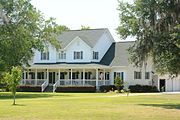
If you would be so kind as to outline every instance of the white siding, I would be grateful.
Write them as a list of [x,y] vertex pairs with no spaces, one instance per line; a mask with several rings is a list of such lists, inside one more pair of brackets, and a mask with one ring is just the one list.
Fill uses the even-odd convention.
[[49,56],[49,60],[41,60],[41,52],[37,50],[35,52],[33,63],[55,63],[56,61],[56,48],[49,44],[48,46]]
[[[124,72],[124,79],[128,86],[129,85],[134,85],[138,84],[145,85],[152,85],[152,74],[153,76],[152,71],[153,71],[152,62],[149,60],[148,60],[146,69],[146,71],[144,67],[140,68],[136,68],[132,66],[134,65],[130,64],[129,66],[121,67],[113,67],[112,71],[114,72],[111,73],[113,77],[113,74],[115,72]],[[134,79],[134,71],[138,71],[141,72],[141,79]],[[150,77],[149,79],[145,79],[145,72],[149,72],[150,73]]]
[[[98,41],[92,50],[92,52],[95,51],[99,52],[99,59],[98,60],[91,60],[94,62],[99,62],[105,54],[113,42],[112,41],[108,34],[109,33],[104,33]],[[92,57],[90,58],[92,59]]]
[[[92,53],[91,51],[91,47],[89,46],[82,40],[78,37],[77,37],[65,48],[66,52],[66,62],[91,62]],[[74,51],[83,51],[83,59],[80,59],[74,60]]]

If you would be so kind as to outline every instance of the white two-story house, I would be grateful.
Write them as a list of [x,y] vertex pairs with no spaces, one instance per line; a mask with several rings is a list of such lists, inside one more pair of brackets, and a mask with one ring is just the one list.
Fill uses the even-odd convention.
[[[92,29],[88,30],[72,30],[65,32],[61,33],[57,38],[62,48],[58,50],[49,44],[43,51],[36,51],[32,62],[30,67],[26,67],[26,69],[23,73],[23,77],[22,84],[27,85],[41,86],[43,91],[49,85],[53,85],[53,91],[55,91],[58,86],[81,86],[92,85],[98,87],[102,85],[114,85],[114,79],[117,75],[125,82],[129,85],[134,85],[138,84],[147,85],[156,85],[159,89],[163,85],[165,86],[167,91],[171,91],[171,88],[168,87],[168,82],[162,78],[161,81],[154,72],[152,62],[148,61],[147,64],[146,69],[142,68],[135,68],[128,60],[129,55],[127,49],[135,43],[133,41],[129,42],[115,42],[113,38],[108,29]],[[176,89],[180,91],[180,81]]]

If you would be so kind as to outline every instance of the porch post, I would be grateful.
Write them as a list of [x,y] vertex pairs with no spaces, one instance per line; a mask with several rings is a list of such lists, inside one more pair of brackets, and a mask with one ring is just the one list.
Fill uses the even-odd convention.
[[96,69],[96,87],[98,87],[98,69]]
[[35,69],[35,85],[37,85],[37,69]]
[[59,70],[59,74],[58,72],[59,77],[58,80],[60,80],[60,68]]
[[27,69],[27,80],[29,80],[29,69]]
[[103,75],[104,79],[104,83],[103,83],[105,86],[105,69],[102,71],[104,72]]
[[71,86],[72,84],[72,68],[71,70]]
[[85,84],[85,69],[83,69],[83,87]]
[[[58,81],[60,81],[60,68],[59,70],[59,74],[58,72],[59,78],[58,76]],[[60,85],[60,82],[59,83]]]
[[47,68],[47,80],[49,84],[49,70]]

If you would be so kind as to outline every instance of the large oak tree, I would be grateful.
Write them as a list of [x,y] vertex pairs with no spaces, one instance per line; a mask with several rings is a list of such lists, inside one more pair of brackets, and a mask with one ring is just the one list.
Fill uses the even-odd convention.
[[123,38],[127,38],[128,36],[132,36],[136,38],[135,44],[129,49],[131,55],[130,60],[137,66],[142,66],[146,61],[150,57],[152,57],[155,68],[159,73],[165,74],[167,73],[176,75],[180,73],[180,0],[136,0],[132,3],[127,3],[119,1],[119,8],[118,6],[120,20],[120,24],[117,29],[118,33]]
[[13,66],[21,66],[24,64],[28,64],[28,62],[31,58],[33,56],[33,52],[35,49],[42,50],[43,46],[47,43],[49,43],[53,44],[56,48],[60,48],[60,45],[56,39],[56,36],[63,31],[67,30],[69,29],[65,26],[58,26],[53,18],[48,19],[50,20],[45,20],[41,12],[36,9],[30,2],[30,0],[0,0],[0,71],[9,71],[12,67]]

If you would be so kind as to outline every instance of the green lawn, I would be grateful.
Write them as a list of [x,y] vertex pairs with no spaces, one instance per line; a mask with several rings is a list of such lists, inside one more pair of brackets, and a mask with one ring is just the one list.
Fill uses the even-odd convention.
[[10,93],[0,92],[0,119],[7,120],[19,120],[24,119],[22,120],[33,119],[37,120],[41,119],[44,120],[48,119],[53,120],[55,119],[60,120],[180,120],[180,94],[172,95],[162,95],[130,96],[128,97],[124,96],[120,96],[116,94],[102,93],[17,93],[17,105],[12,107],[12,101]]

